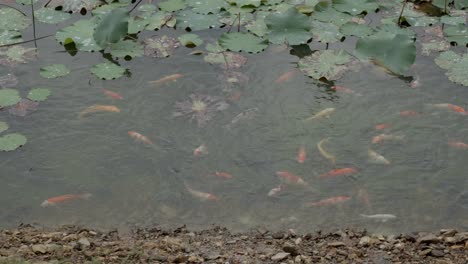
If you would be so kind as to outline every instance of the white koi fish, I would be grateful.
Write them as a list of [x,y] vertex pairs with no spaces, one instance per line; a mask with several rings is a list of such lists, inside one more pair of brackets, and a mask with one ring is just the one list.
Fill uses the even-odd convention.
[[310,117],[303,120],[305,122],[326,117],[328,118],[336,109],[334,108],[327,108],[322,110],[316,114]]
[[383,222],[385,222],[389,220],[392,220],[398,218],[394,215],[390,214],[378,214],[370,215],[360,214],[361,217],[372,219],[379,220]]
[[369,161],[376,164],[382,164],[389,165],[390,163],[390,161],[385,158],[385,157],[370,149],[368,149],[368,151]]

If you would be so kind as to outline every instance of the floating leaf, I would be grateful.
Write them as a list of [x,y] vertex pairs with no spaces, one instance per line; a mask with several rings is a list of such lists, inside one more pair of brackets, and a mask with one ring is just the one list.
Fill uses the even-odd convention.
[[9,30],[1,30],[0,28],[0,45],[5,45],[17,43],[23,41],[21,37],[21,33],[17,31]]
[[7,65],[15,65],[19,63],[26,63],[34,59],[36,54],[36,49],[34,48],[27,48],[27,49],[19,45],[15,45],[5,50],[0,50],[0,64]]
[[238,7],[256,7],[260,6],[261,1],[259,0],[227,0],[230,4],[234,4]]
[[225,0],[209,0],[197,1],[189,0],[188,5],[192,7],[192,11],[196,13],[203,14],[218,14],[221,9],[225,9],[228,5]]
[[40,75],[45,78],[55,78],[65,76],[69,74],[71,72],[70,71],[65,65],[61,64],[53,64],[48,66],[40,68]]
[[137,16],[133,16],[135,17],[130,17],[128,23],[128,34],[136,34],[144,30],[146,26],[150,23],[150,19],[148,18],[144,18]]
[[50,8],[57,9],[61,7],[62,11],[79,12],[83,12],[83,10],[91,10],[98,6],[98,5],[102,4],[101,0],[52,0],[50,1],[49,1],[47,6]]
[[0,76],[0,88],[6,88],[15,87],[18,83],[18,78],[13,74],[10,73],[3,76]]
[[177,25],[185,29],[190,29],[191,31],[195,31],[218,27],[222,25],[219,21],[219,16],[214,14],[207,14],[207,15],[195,13],[195,12],[187,10],[183,10],[185,11],[178,12],[176,16],[177,21]]
[[309,31],[311,28],[309,18],[305,15],[299,12],[294,8],[289,8],[286,12],[278,14],[271,14],[265,18],[265,22],[267,26],[268,30],[268,37],[271,42],[277,44],[281,44],[286,42],[291,45],[296,45],[307,42],[311,37]]
[[345,24],[340,28],[341,33],[345,34],[346,35],[350,35],[360,37],[365,37],[370,35],[373,33],[373,29],[366,25],[354,23],[355,22],[349,22]]
[[[17,5],[18,4],[25,5],[31,5],[31,0],[16,0]],[[40,0],[34,0],[32,1],[34,4],[38,2]]]
[[96,25],[95,20],[80,20],[72,25],[61,29],[56,33],[56,38],[60,43],[64,44],[68,44],[74,42],[78,50],[85,51],[95,51],[103,49],[95,42],[93,35]]
[[4,132],[5,131],[9,128],[9,126],[6,122],[0,121],[0,133]]
[[460,9],[468,8],[468,0],[457,0],[454,2],[455,8]]
[[157,9],[155,5],[149,4],[143,4],[138,7],[138,11],[145,13],[153,13],[157,11]]
[[172,12],[184,9],[187,6],[185,0],[167,0],[169,1],[164,1],[159,3],[158,5],[161,10],[164,11],[168,12]]
[[176,20],[172,14],[163,12],[158,12],[152,16],[148,19],[148,24],[146,27],[147,30],[158,30],[162,28],[162,26],[166,25],[169,26],[172,22],[172,24],[176,22]]
[[261,12],[256,12],[256,20],[253,20],[247,23],[245,26],[248,31],[260,37],[261,37],[265,36],[268,29],[264,19],[269,13],[270,12],[265,12],[259,11]]
[[416,55],[416,48],[413,40],[406,35],[399,34],[390,39],[388,38],[380,39],[360,38],[356,44],[356,52],[364,57],[374,59],[376,63],[385,67],[393,72],[402,75],[414,63]]
[[428,56],[430,55],[432,51],[445,51],[449,49],[450,47],[450,43],[449,43],[445,40],[441,38],[436,38],[438,39],[431,39],[426,42],[422,43],[422,51],[421,49],[422,54]]
[[228,69],[239,68],[246,64],[247,60],[248,59],[239,54],[234,53],[230,52],[214,53],[209,52],[204,58],[205,61],[212,64],[217,64],[221,66],[223,68]]
[[20,134],[16,133],[11,133],[13,134],[8,134],[4,136],[0,137],[0,151],[12,151],[25,144],[27,141],[26,137]]
[[464,45],[468,46],[468,28],[463,24],[459,24],[461,25],[453,26],[447,26],[444,28],[444,32],[448,41],[457,43],[459,45]]
[[39,104],[40,103],[27,99],[21,99],[18,103],[11,107],[8,110],[10,114],[18,116],[26,116],[28,113],[36,110]]
[[353,15],[358,15],[364,12],[369,13],[374,11],[380,6],[373,0],[332,0],[333,4],[333,6],[336,10]]
[[441,23],[445,24],[452,25],[464,24],[466,20],[466,17],[464,16],[442,16],[440,19]]
[[56,24],[66,20],[70,18],[72,16],[68,13],[58,11],[48,8],[42,8],[35,11],[35,17],[38,21],[49,24]]
[[47,98],[51,93],[49,89],[45,88],[36,88],[34,89],[33,89],[28,93],[27,98],[34,101],[43,101],[47,99]]
[[14,105],[18,103],[21,99],[18,91],[14,89],[4,88],[5,89],[0,89],[0,107],[2,107]]
[[170,56],[174,51],[174,50],[180,46],[180,44],[176,39],[164,35],[164,36],[149,38],[144,41],[144,54],[147,56],[162,58]]
[[440,67],[447,70],[446,74],[450,80],[461,85],[468,86],[468,76],[467,72],[468,66],[468,54],[460,55],[452,51],[445,51],[440,54],[436,59],[435,57],[435,63]]
[[92,66],[91,71],[91,72],[99,78],[106,80],[115,79],[120,77],[124,74],[125,70],[125,68],[119,66],[109,62],[104,62],[106,63],[102,63]]
[[112,43],[116,43],[120,40],[127,34],[128,30],[128,26],[129,14],[127,10],[123,8],[118,8],[113,10],[103,18],[96,28],[93,36],[97,44],[102,47],[106,46]]
[[129,40],[122,40],[109,46],[111,55],[117,57],[124,57],[128,56],[133,58],[136,57],[143,56],[144,54],[144,49],[142,45],[136,42]]
[[304,57],[300,59],[298,63],[299,69],[307,75],[315,79],[319,79],[324,78],[328,80],[335,80],[340,79],[342,75],[348,68],[346,64],[351,61],[351,56],[346,53],[345,51],[341,50],[336,51],[332,50],[321,50],[323,51],[318,51],[309,56]]
[[7,30],[20,31],[26,29],[29,25],[31,21],[30,20],[30,19],[18,11],[12,8],[0,8],[0,30]]
[[222,34],[218,40],[219,44],[223,47],[231,51],[244,51],[253,53],[257,53],[263,51],[268,45],[266,41],[262,39],[251,34],[245,33],[240,33],[236,32],[234,33],[226,33]]
[[329,22],[335,24],[335,25],[340,26],[350,21],[353,17],[347,14],[339,12],[332,8],[328,2],[324,1],[317,4],[314,8],[315,12],[311,15],[311,17],[323,22]]
[[456,53],[452,51],[447,51],[439,54],[439,56],[435,58],[435,63],[440,67],[447,70],[454,66],[455,64],[459,62],[460,58],[460,56]]
[[204,42],[203,41],[198,35],[194,34],[184,34],[180,36],[179,35],[178,39],[181,44],[187,47],[188,47],[192,48],[200,45]]
[[312,23],[312,30],[311,30],[315,39],[315,40],[326,43],[333,43],[341,39],[342,35],[339,31],[339,27],[334,24],[330,23],[326,23],[314,20]]

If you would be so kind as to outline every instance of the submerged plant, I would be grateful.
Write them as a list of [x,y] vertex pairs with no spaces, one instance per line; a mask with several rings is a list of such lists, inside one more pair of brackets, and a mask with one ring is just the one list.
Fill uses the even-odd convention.
[[195,94],[191,94],[189,100],[181,102],[176,102],[175,107],[176,109],[173,114],[174,117],[185,116],[191,116],[191,120],[196,119],[199,127],[205,126],[207,122],[212,119],[217,111],[221,111],[226,109],[230,106],[219,97],[215,96]]

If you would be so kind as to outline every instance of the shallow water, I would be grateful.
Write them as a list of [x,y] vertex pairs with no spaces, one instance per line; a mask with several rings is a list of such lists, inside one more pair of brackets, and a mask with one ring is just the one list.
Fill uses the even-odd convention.
[[[0,152],[1,173],[0,198],[0,227],[10,227],[22,222],[44,225],[80,224],[106,228],[157,224],[170,227],[185,224],[193,228],[204,228],[216,223],[240,231],[259,226],[273,229],[292,228],[303,231],[349,227],[362,227],[383,232],[397,232],[435,229],[443,227],[468,228],[468,184],[466,175],[468,151],[451,148],[447,145],[448,140],[468,141],[467,117],[447,110],[431,109],[424,104],[449,103],[466,107],[467,89],[449,82],[443,71],[433,64],[432,57],[418,57],[414,70],[421,80],[422,86],[415,89],[409,87],[409,82],[388,74],[374,65],[360,65],[335,84],[352,89],[363,96],[331,91],[329,86],[306,77],[298,71],[292,78],[281,84],[274,83],[278,76],[293,69],[298,58],[290,55],[288,50],[278,51],[276,46],[259,55],[242,54],[248,58],[247,65],[238,70],[250,77],[247,83],[236,85],[227,90],[222,80],[223,68],[203,62],[203,56],[188,56],[190,49],[180,48],[168,59],[139,58],[121,63],[131,70],[131,76],[112,81],[99,81],[89,73],[88,67],[100,62],[99,54],[80,53],[72,58],[52,39],[39,41],[39,56],[37,61],[11,69],[1,66],[0,76],[12,72],[20,79],[19,90],[25,94],[31,87],[44,86],[52,88],[52,96],[40,105],[38,110],[25,117],[10,116],[6,110],[0,111],[1,120],[8,122],[11,130],[23,133],[29,139],[25,146],[13,152]],[[189,117],[173,117],[176,102],[189,100],[189,94],[204,94],[221,97],[229,104],[229,108],[215,113],[214,118],[201,128]],[[280,185],[276,171],[287,171],[300,176],[315,189],[289,186],[276,197],[267,197],[269,190]],[[62,78],[46,80],[39,76],[38,68],[58,61],[72,69],[72,74]],[[88,200],[80,200],[45,208],[39,206],[45,199],[63,194],[88,192],[94,195]],[[376,145],[369,143],[372,137],[381,133],[373,128],[381,123],[390,123],[392,127],[384,132],[406,137],[403,142],[387,142]],[[121,109],[121,113],[94,113],[80,119],[77,114],[92,104],[113,104]],[[322,179],[317,177],[333,168],[356,167],[359,171],[356,175]],[[350,200],[341,204],[313,208],[305,204],[334,196],[350,196]],[[370,164],[367,153],[369,147],[386,157],[391,165]],[[187,191],[186,185],[193,189],[214,194],[220,201],[200,201]],[[327,151],[336,156],[337,164],[333,164],[319,153],[316,144],[325,137],[330,139],[324,145]],[[303,122],[306,118],[330,106],[337,109],[329,118]],[[183,74],[182,78],[156,87],[147,82],[175,73]],[[395,214],[397,220],[380,222],[363,218],[359,214]],[[134,140],[126,133],[131,130],[137,131],[155,142],[155,148]],[[252,108],[258,108],[257,116],[229,125],[238,114]],[[123,94],[124,100],[111,100],[102,93],[102,87]],[[300,145],[306,145],[307,159],[302,165],[295,160]],[[192,150],[204,143],[210,152],[205,156],[195,157]],[[421,111],[420,116],[402,117],[398,114],[403,110]],[[215,170],[233,174],[232,180],[213,176]],[[367,191],[370,204],[366,204],[357,193]],[[351,41],[329,47],[353,47]],[[228,100],[229,96],[241,92],[240,100]]]

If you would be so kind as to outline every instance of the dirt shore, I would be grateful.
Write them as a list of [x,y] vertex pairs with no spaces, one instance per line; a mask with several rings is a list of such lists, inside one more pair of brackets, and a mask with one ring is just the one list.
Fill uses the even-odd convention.
[[260,229],[238,234],[234,234],[223,228],[218,227],[207,230],[194,232],[182,227],[171,230],[157,228],[133,230],[131,234],[121,235],[117,231],[105,232],[73,226],[62,227],[54,229],[41,229],[27,225],[23,225],[13,230],[2,230],[0,236],[0,263],[233,263],[409,263],[468,263],[468,232],[446,229],[431,233],[414,233],[389,236],[370,234],[363,230],[339,230],[330,233],[296,234],[294,230],[273,233]]

